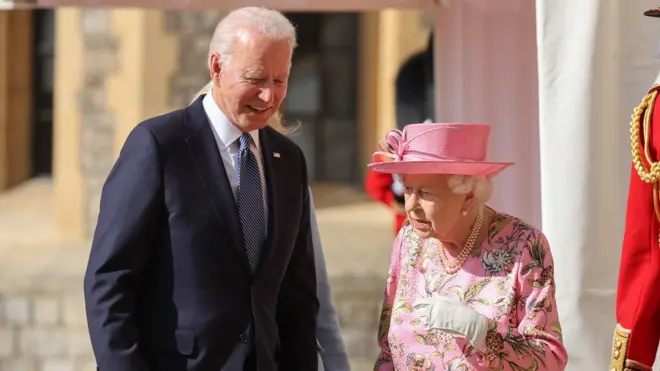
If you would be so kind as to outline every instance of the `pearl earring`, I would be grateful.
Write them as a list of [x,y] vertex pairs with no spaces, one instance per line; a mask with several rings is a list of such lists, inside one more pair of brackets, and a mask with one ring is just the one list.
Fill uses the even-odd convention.
[[467,216],[468,213],[467,210],[463,210],[461,213],[462,216]]

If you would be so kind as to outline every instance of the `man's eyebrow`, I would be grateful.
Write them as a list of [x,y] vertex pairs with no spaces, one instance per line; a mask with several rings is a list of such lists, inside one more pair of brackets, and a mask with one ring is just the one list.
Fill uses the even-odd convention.
[[262,75],[262,71],[258,69],[248,69],[244,71],[243,72],[243,76],[248,77],[257,77]]

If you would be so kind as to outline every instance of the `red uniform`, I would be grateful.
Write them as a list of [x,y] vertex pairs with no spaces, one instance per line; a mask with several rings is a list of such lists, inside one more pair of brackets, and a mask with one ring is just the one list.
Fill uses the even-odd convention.
[[407,219],[406,214],[396,211],[395,207],[396,205],[395,195],[392,189],[393,181],[392,174],[376,172],[369,169],[368,168],[365,180],[365,190],[374,200],[383,203],[394,210],[395,210],[395,217],[394,234],[397,234],[400,229]]
[[[660,176],[660,164],[657,159],[660,148],[660,100],[658,96],[660,85],[655,85],[633,113],[631,124],[631,147],[633,158],[633,167],[631,175],[625,227],[616,303],[616,311],[617,325],[614,336],[610,370],[617,371],[650,370],[654,362],[660,339],[660,245],[660,206],[658,195]],[[644,14],[654,16],[660,16],[660,11],[656,9]]]

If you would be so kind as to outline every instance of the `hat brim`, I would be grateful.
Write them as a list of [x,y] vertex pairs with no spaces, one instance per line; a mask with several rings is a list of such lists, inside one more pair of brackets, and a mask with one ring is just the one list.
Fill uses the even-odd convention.
[[653,8],[655,9],[651,9],[644,12],[644,15],[647,16],[651,17],[660,18],[660,8]]
[[479,176],[493,176],[510,166],[514,164],[510,162],[452,162],[430,161],[393,161],[391,162],[378,162],[369,164],[368,167],[374,171],[395,174],[437,174],[456,175]]

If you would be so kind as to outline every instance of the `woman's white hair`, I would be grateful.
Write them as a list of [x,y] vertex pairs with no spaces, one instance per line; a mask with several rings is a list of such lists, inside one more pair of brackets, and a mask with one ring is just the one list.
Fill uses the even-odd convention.
[[266,37],[275,40],[288,40],[291,46],[292,52],[297,45],[297,41],[295,28],[291,22],[280,12],[262,7],[251,6],[237,9],[227,14],[218,24],[215,30],[209,49],[209,56],[213,53],[219,53],[220,57],[220,63],[225,66],[229,63],[234,52],[236,42],[240,34],[240,30],[254,30]]
[[472,193],[479,203],[484,204],[490,200],[494,192],[494,184],[493,179],[489,177],[478,176],[453,175],[448,179],[448,184],[453,193],[465,195],[466,194]]

